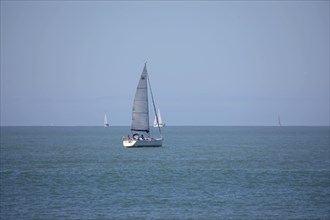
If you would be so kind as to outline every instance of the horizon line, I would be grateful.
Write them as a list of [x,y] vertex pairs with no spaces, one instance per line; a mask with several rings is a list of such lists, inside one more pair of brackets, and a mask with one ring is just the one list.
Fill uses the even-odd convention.
[[[282,126],[276,125],[166,125],[165,128],[166,130],[166,127],[330,127],[330,125],[280,125]],[[0,125],[0,127],[105,127],[102,125]],[[111,125],[107,128],[112,127],[130,127],[130,125]],[[149,126],[152,128],[153,128],[153,126]]]

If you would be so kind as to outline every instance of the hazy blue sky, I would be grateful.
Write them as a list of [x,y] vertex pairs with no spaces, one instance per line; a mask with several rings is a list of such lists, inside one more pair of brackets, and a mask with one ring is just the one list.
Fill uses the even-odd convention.
[[148,68],[155,98],[164,120],[169,125],[277,125],[277,119],[280,114],[283,125],[329,125],[329,1],[191,1],[168,2],[134,1],[1,1],[1,125],[96,125],[101,125],[106,111],[111,125],[130,125],[132,104],[137,83],[145,61],[148,61]]

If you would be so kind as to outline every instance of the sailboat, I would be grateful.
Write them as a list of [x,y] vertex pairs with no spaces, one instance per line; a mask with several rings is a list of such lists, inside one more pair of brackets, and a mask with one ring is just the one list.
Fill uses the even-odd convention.
[[109,127],[108,118],[107,120],[107,116],[105,113],[104,120],[104,127]]
[[137,86],[135,96],[133,103],[132,114],[132,119],[131,128],[132,136],[128,135],[128,137],[123,136],[122,141],[123,139],[123,147],[158,147],[162,146],[163,139],[160,127],[158,129],[160,136],[159,138],[154,138],[150,136],[149,118],[148,89],[149,88],[153,106],[154,113],[155,113],[157,121],[159,125],[159,119],[156,112],[156,108],[153,96],[147,71],[147,67],[145,62],[144,67]]
[[281,119],[279,115],[278,117],[278,126],[282,126],[281,121]]
[[[160,112],[159,108],[157,111],[157,117],[156,115],[155,117],[153,126],[156,127],[164,127],[165,125],[165,123],[163,123]],[[157,118],[158,116],[158,121],[157,123]]]

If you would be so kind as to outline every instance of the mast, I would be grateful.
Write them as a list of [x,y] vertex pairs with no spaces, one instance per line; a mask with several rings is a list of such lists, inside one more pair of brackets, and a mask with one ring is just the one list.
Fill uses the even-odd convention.
[[[162,137],[161,128],[160,130],[159,120],[156,108],[156,105],[155,104],[153,95],[151,85],[149,76],[147,74],[148,80],[149,88],[152,100],[153,107],[157,123],[158,127],[157,125],[161,138]],[[145,64],[146,66],[146,63]]]

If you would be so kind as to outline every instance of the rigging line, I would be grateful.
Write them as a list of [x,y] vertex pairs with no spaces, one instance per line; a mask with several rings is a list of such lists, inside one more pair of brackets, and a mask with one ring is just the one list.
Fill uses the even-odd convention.
[[160,130],[158,115],[156,109],[155,103],[154,100],[151,86],[150,81],[149,74],[147,74],[147,79],[149,86],[151,96],[154,110],[156,119],[157,121],[158,129],[161,136],[162,138],[161,128]]

